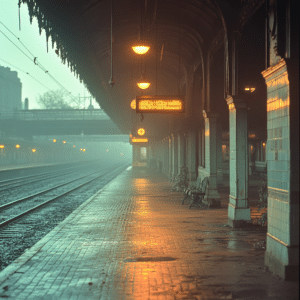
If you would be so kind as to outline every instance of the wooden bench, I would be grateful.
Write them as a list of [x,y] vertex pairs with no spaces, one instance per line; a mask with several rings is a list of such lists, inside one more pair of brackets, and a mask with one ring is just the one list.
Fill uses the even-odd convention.
[[189,210],[192,206],[196,206],[196,205],[200,206],[200,204],[204,198],[208,191],[209,180],[208,177],[204,177],[201,181],[201,179],[202,178],[198,177],[196,183],[196,185],[189,188],[184,191],[184,197],[181,204],[183,205],[185,200],[191,200],[192,202],[189,206]]

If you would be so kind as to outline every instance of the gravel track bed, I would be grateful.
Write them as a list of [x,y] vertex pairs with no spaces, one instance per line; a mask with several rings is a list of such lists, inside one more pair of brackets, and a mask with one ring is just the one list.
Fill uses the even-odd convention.
[[[22,220],[11,224],[0,230],[0,271],[10,264],[47,234],[70,214],[74,210],[98,191],[129,166],[127,165],[120,169],[94,181],[52,203],[52,204],[29,215],[22,218]],[[111,168],[117,167],[121,165],[116,165]]]

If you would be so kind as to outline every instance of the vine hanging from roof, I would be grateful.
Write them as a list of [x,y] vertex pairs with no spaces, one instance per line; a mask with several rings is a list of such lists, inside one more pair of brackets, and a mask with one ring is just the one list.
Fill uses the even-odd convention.
[[57,27],[55,22],[51,23],[50,13],[43,5],[41,0],[20,0],[19,6],[23,3],[27,4],[29,13],[30,23],[32,23],[34,17],[37,18],[39,29],[39,34],[41,34],[44,29],[46,34],[47,52],[48,50],[48,45],[49,37],[51,37],[52,45],[52,49],[54,49],[54,45],[56,45],[56,54],[59,55],[63,63],[67,63],[71,70],[75,74],[77,78],[79,77],[80,82],[84,82],[91,93],[95,97],[96,92],[89,83],[90,76],[88,74],[85,67],[86,62],[78,52],[72,44],[72,40],[71,36],[63,36],[63,31],[58,25]]

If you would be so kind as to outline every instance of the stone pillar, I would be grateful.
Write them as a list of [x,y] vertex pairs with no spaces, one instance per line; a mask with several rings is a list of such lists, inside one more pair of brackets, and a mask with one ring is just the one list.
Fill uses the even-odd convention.
[[229,107],[229,113],[230,159],[229,167],[230,179],[230,189],[228,209],[228,224],[232,227],[236,227],[240,225],[245,221],[250,221],[250,209],[248,205],[248,163],[249,165],[248,156],[248,144],[247,121],[247,109],[246,105],[242,99],[238,98],[238,96],[232,96],[227,98],[227,103]]
[[209,186],[208,195],[204,202],[208,201],[207,202],[210,206],[215,207],[219,207],[221,203],[220,202],[220,196],[217,189],[217,114],[213,112],[207,112],[203,111],[203,113],[205,124],[205,170],[209,175]]
[[223,164],[222,147],[222,128],[221,123],[218,122],[217,125],[217,185],[223,185]]
[[180,171],[181,167],[186,166],[186,136],[182,133],[178,135],[178,174]]
[[197,179],[198,174],[198,170],[197,153],[198,155],[197,146],[197,133],[195,130],[191,130],[188,132],[187,141],[187,165],[189,173],[189,179],[190,183],[196,181]]
[[[281,59],[278,63],[269,68],[262,73],[266,81],[267,87],[267,147],[266,151],[268,184],[268,220],[267,245],[265,255],[265,265],[273,272],[285,279],[292,280],[299,278],[299,76],[299,71],[298,67],[294,67],[290,61],[288,66],[285,60]],[[290,72],[293,67],[295,72]]]
[[136,145],[133,145],[132,148],[132,154],[133,156],[132,161],[132,165],[133,167],[138,166],[139,162],[139,155],[140,147]]
[[169,161],[168,166],[168,173],[169,179],[172,179],[173,169],[173,164],[172,151],[173,153],[172,149],[173,145],[172,144],[172,137],[170,137],[172,136],[168,137],[168,163]]
[[177,175],[179,171],[178,168],[178,140],[177,135],[172,135],[172,168],[172,178],[174,179]]

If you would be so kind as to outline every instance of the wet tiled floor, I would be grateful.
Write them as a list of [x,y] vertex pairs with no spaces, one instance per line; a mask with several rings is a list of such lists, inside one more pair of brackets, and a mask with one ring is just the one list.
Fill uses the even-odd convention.
[[250,230],[233,230],[226,225],[228,196],[225,189],[221,190],[222,207],[218,209],[188,209],[188,205],[180,205],[183,196],[178,192],[170,192],[171,185],[164,176],[146,169],[128,169],[116,178],[97,194],[82,205],[44,238],[7,268],[0,273],[0,297],[14,299],[167,299],[298,299],[298,282],[286,282],[264,270],[263,256],[265,251],[256,245],[265,240],[266,232]]

